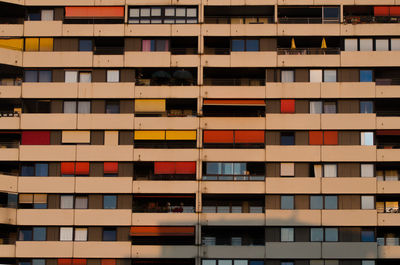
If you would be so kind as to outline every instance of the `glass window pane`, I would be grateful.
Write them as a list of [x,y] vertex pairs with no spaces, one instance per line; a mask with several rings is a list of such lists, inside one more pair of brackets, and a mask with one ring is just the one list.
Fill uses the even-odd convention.
[[337,165],[335,164],[325,164],[324,167],[324,177],[337,177]]
[[164,19],[164,23],[167,24],[174,24],[175,23],[175,19]]
[[165,9],[165,16],[170,17],[176,16],[175,15],[175,8],[168,7],[166,8]]
[[337,196],[325,196],[325,209],[329,209],[329,210],[333,209],[337,209]]
[[322,112],[322,101],[311,101],[310,104],[310,113],[313,114],[321,114]]
[[287,135],[281,134],[280,144],[283,145],[294,145],[295,143],[295,139],[294,135]]
[[33,240],[36,241],[46,241],[46,227],[34,227],[33,230]]
[[259,51],[259,40],[246,40],[246,51]]
[[320,69],[316,70],[310,70],[310,82],[322,82],[322,70]]
[[79,40],[79,51],[92,51],[93,44],[92,46],[92,40]]
[[72,209],[73,207],[73,195],[61,195],[61,199],[60,206],[61,209]]
[[361,164],[361,177],[374,177],[374,165],[372,164]]
[[75,241],[87,241],[87,228],[75,228]]
[[76,196],[75,201],[75,209],[87,209],[88,207],[88,198],[85,196]]
[[28,164],[30,165],[22,165],[21,168],[21,176],[35,176],[35,169],[33,164]]
[[106,113],[120,113],[119,103],[117,102],[107,102],[106,105]]
[[235,163],[233,164],[234,166],[233,174],[236,175],[242,175],[246,174],[246,163]]
[[282,83],[287,82],[294,82],[294,71],[292,70],[282,70],[281,73],[281,81]]
[[313,228],[309,229],[311,230],[311,242],[322,242],[323,240],[323,228]]
[[35,176],[48,176],[48,164],[46,163],[36,163],[35,166]]
[[251,265],[264,265],[264,261],[258,260],[257,261],[253,260],[248,263]]
[[50,71],[39,71],[39,82],[52,82],[52,72]]
[[371,101],[360,101],[360,113],[373,113],[373,102]]
[[116,241],[116,230],[114,229],[104,229],[103,232],[103,241]]
[[107,82],[119,82],[119,70],[107,70]]
[[375,261],[373,260],[362,260],[362,264],[360,265],[375,265]]
[[225,175],[233,175],[233,163],[221,163],[222,167],[222,174]]
[[281,198],[281,209],[294,209],[294,196],[288,195],[282,195]]
[[373,82],[373,74],[372,70],[360,70],[360,82]]
[[38,71],[27,70],[26,72],[25,70],[25,82],[38,82]]
[[104,195],[103,200],[103,208],[106,209],[116,209],[117,203],[117,196],[115,195]]
[[373,39],[360,39],[360,51],[372,51],[373,49]]
[[187,17],[197,17],[197,9],[195,8],[187,8]]
[[161,8],[151,8],[151,16],[161,16]]
[[129,11],[129,17],[139,17],[140,14],[138,13],[140,12],[139,8],[130,8]]
[[318,196],[310,196],[310,209],[323,209],[323,196],[322,196],[316,195]]
[[281,242],[293,242],[294,240],[294,228],[281,228]]
[[245,49],[245,41],[236,39],[232,40],[232,51],[244,51]]
[[330,242],[337,242],[338,240],[338,229],[336,228],[325,228],[325,241]]
[[337,82],[337,71],[335,70],[324,70],[324,82]]
[[391,39],[391,49],[392,51],[396,50],[400,50],[400,38],[396,38],[398,39]]
[[41,10],[41,20],[44,21],[53,21],[54,19],[54,10]]
[[61,227],[60,230],[60,241],[72,241],[73,239],[73,228],[71,227]]
[[357,39],[345,39],[345,51],[357,51],[358,49]]
[[143,17],[149,17],[150,15],[150,8],[141,8],[140,11],[140,16]]
[[206,173],[207,175],[216,174],[221,174],[221,168],[222,170],[221,163],[207,163],[206,166]]
[[323,8],[324,12],[324,19],[334,20],[338,20],[339,18],[339,7],[325,7]]
[[216,265],[216,260],[202,260],[202,265]]
[[33,239],[33,233],[31,229],[22,229],[21,231],[20,229],[19,236],[19,240],[24,241],[32,241]]
[[76,113],[76,101],[64,101],[64,113]]
[[90,113],[90,101],[79,101],[78,104],[78,113]]
[[65,71],[65,82],[68,83],[73,83],[78,82],[78,71]]
[[336,113],[336,103],[334,102],[324,102],[324,113]]
[[375,236],[374,231],[361,231],[361,241],[364,242],[375,242]]
[[91,81],[91,73],[86,72],[83,72],[79,73],[79,82],[84,83],[90,83]]
[[376,51],[388,51],[389,49],[389,39],[377,39],[375,43],[377,45],[375,45],[376,47]]
[[375,209],[375,205],[374,205],[375,203],[374,196],[361,196],[361,209]]
[[361,145],[370,146],[374,145],[374,136],[373,132],[361,132]]
[[219,260],[218,263],[218,265],[232,265],[232,260]]
[[230,213],[230,207],[228,206],[217,206],[217,213]]
[[176,17],[185,17],[186,15],[186,8],[176,8]]
[[45,264],[45,259],[32,259],[32,265],[45,265],[46,263]]

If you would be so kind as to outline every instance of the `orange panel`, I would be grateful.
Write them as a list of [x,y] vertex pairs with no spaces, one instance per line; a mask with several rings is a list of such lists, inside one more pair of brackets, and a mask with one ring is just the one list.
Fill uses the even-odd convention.
[[390,16],[400,16],[400,6],[391,6],[389,12]]
[[137,226],[135,227],[131,227],[130,235],[133,236],[194,236],[195,228],[193,227],[171,227],[149,226]]
[[248,99],[244,100],[226,99],[205,99],[204,101],[204,105],[265,105],[265,101],[263,100],[254,100]]
[[87,264],[87,260],[85,259],[73,259],[72,262],[73,265],[85,265]]
[[321,131],[309,131],[309,145],[322,145],[323,143],[323,132]]
[[281,113],[295,113],[295,100],[293,99],[282,99],[281,102]]
[[58,265],[72,265],[72,259],[58,259]]
[[233,143],[233,131],[223,130],[224,131],[215,130],[211,131],[207,130],[205,130],[203,136],[203,143]]
[[116,259],[102,259],[101,261],[101,265],[116,265]]
[[76,175],[89,175],[89,162],[77,162],[76,165]]
[[74,175],[75,173],[75,163],[73,162],[62,162],[61,165],[61,174],[64,175]]
[[124,7],[111,6],[96,6],[84,7],[78,6],[80,7],[65,7],[65,17],[68,18],[119,18],[124,17]]
[[245,130],[243,131],[235,131],[235,143],[265,143],[265,132],[263,131],[249,130]]
[[389,7],[385,6],[375,6],[374,9],[374,16],[389,16]]
[[196,162],[175,162],[175,170],[176,174],[196,174]]
[[118,173],[118,162],[104,162],[104,173],[107,174],[114,174]]
[[336,131],[324,131],[324,145],[338,145],[338,132]]

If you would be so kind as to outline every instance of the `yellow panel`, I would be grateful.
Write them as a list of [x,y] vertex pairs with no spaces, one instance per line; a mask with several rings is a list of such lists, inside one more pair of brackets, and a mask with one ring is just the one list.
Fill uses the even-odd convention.
[[137,140],[165,140],[165,131],[135,131],[134,139]]
[[166,131],[166,139],[169,140],[196,140],[196,131]]
[[90,131],[63,131],[62,134],[62,143],[90,143]]
[[165,99],[136,99],[135,102],[135,112],[148,112],[152,113],[157,112],[165,112],[166,110],[166,106]]
[[119,140],[119,136],[118,131],[105,131],[105,135],[104,144],[107,145],[114,145],[114,146],[118,145]]
[[39,49],[39,38],[26,38],[25,41],[25,51],[38,51]]
[[32,203],[33,201],[33,194],[19,194],[19,203]]
[[34,203],[47,203],[47,194],[34,194]]
[[17,50],[23,50],[23,39],[0,39],[0,48],[3,48]]
[[40,38],[40,51],[53,51],[53,38]]

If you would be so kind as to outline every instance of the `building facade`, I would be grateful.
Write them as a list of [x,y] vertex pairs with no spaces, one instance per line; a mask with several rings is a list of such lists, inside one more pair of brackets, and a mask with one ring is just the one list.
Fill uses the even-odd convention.
[[0,8],[0,264],[13,265],[318,265],[400,265],[400,181],[400,0],[333,0],[329,1],[267,0],[2,0]]

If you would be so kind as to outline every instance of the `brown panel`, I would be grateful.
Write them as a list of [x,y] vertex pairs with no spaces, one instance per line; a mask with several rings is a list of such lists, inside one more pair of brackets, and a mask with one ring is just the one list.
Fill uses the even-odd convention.
[[87,259],[87,265],[101,265],[101,259]]
[[97,195],[92,194],[88,195],[88,209],[102,209],[103,207],[103,200],[102,195]]
[[266,177],[280,177],[280,163],[266,163]]
[[295,209],[309,209],[310,202],[309,201],[309,195],[295,195]]
[[309,263],[310,265],[309,260],[295,260],[295,265],[309,265]]
[[295,242],[309,242],[310,240],[310,229],[307,227],[297,227],[294,229],[295,237]]
[[280,204],[281,198],[280,200],[280,195],[266,195],[265,202],[265,208],[268,209],[280,209]]
[[55,9],[54,7],[54,20],[58,21],[62,21],[64,18],[64,8],[60,7],[56,7]]
[[121,78],[121,82],[135,82],[136,80],[136,74],[134,69],[122,69],[121,71],[120,69]]
[[266,82],[275,82],[275,69],[266,69]]
[[134,137],[133,136],[133,131],[119,131],[119,145],[133,145],[133,141]]
[[106,70],[104,69],[93,69],[92,74],[92,82],[106,82]]
[[131,260],[129,259],[117,259],[116,261],[116,265],[131,265]]
[[280,242],[280,228],[278,227],[267,227],[265,231],[266,231],[266,234],[265,239],[266,237],[266,242]]
[[118,169],[118,176],[123,177],[132,177],[133,175],[133,163],[131,162],[119,162]]
[[265,263],[265,265],[281,265],[280,260],[266,260]]
[[120,113],[134,113],[134,105],[133,100],[120,100]]
[[296,131],[295,134],[295,145],[308,145],[309,141],[309,136],[308,131]]
[[295,113],[309,113],[309,100],[295,100]]
[[117,241],[130,241],[130,227],[117,227]]
[[47,239],[47,241],[58,241],[59,239],[59,227],[47,227],[46,235]]
[[360,145],[361,140],[360,139],[360,132],[354,131],[339,131],[338,134],[338,144],[341,145]]
[[105,113],[105,102],[106,104],[105,100],[92,100],[91,105],[91,113]]
[[142,38],[125,38],[125,51],[141,51]]
[[56,259],[46,259],[46,265],[57,265],[58,264],[58,260]]
[[280,113],[281,111],[280,100],[276,100],[272,99],[273,100],[268,99],[267,101],[266,99],[266,113]]
[[91,145],[104,145],[104,131],[98,130],[94,130],[90,132],[90,141]]
[[62,132],[60,131],[50,131],[50,145],[61,145],[62,143]]
[[59,209],[60,207],[60,195],[56,194],[48,194],[48,209]]
[[61,176],[61,164],[58,162],[50,162],[49,165],[49,176]]
[[361,199],[360,195],[339,195],[339,209],[361,209]]
[[277,49],[277,39],[275,38],[260,38],[259,45],[260,51],[276,51]]
[[54,41],[54,51],[78,51],[79,45],[79,43],[78,38],[55,38]]
[[50,103],[50,112],[53,113],[63,113],[63,100],[51,100]]
[[55,82],[65,82],[65,73],[63,69],[53,69],[52,74],[52,81]]
[[[102,241],[102,227],[88,227],[88,241]],[[89,196],[90,198],[90,195]]]
[[359,177],[361,176],[360,167],[360,163],[338,163],[338,177]]
[[96,177],[100,177],[104,176],[104,163],[102,162],[90,162],[90,175],[88,176]]
[[295,82],[309,82],[309,73],[308,69],[295,69]]
[[280,145],[280,132],[278,131],[266,131],[266,145]]
[[295,163],[295,177],[310,177],[310,167],[308,163]]
[[360,242],[361,240],[361,228],[359,227],[339,227],[339,241],[342,242]]
[[132,209],[132,195],[128,194],[124,194],[122,195],[118,195],[117,202],[117,209]]
[[337,112],[340,113],[358,113],[360,112],[359,105],[359,100],[338,100],[337,105]]
[[338,74],[338,82],[359,82],[359,70],[357,69],[339,69]]

